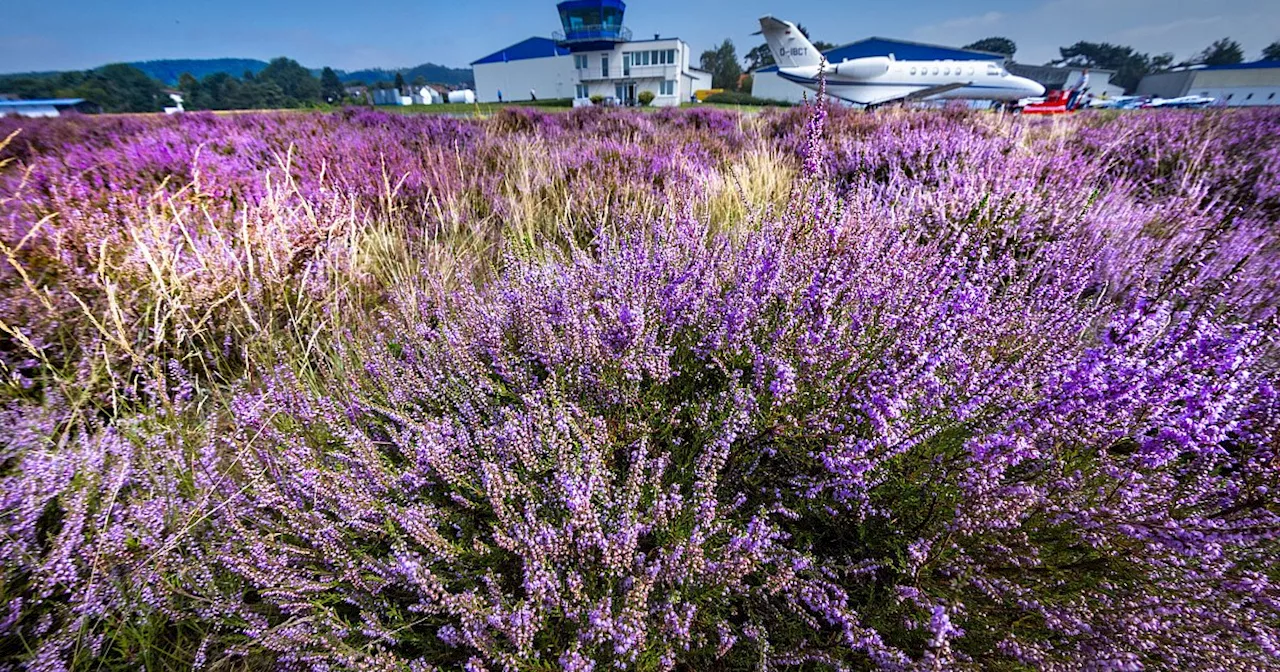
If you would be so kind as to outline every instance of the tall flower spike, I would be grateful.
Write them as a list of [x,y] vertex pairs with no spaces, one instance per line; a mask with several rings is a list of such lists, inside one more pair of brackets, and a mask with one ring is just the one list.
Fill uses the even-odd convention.
[[825,130],[828,112],[827,108],[826,83],[826,66],[827,62],[824,55],[820,63],[819,70],[819,87],[813,105],[806,129],[803,170],[805,175],[812,179],[820,179],[822,175],[826,151]]

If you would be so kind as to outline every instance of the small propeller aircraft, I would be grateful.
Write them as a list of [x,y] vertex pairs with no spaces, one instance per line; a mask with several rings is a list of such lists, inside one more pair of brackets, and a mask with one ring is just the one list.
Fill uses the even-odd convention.
[[1167,99],[1163,98],[1154,98],[1143,105],[1144,108],[1201,108],[1210,106],[1217,102],[1215,98],[1194,95],[1180,97]]
[[954,60],[919,61],[897,60],[893,55],[865,57],[830,64],[793,23],[766,16],[759,19],[761,31],[777,63],[779,76],[815,91],[819,88],[820,77],[825,77],[826,90],[829,95],[854,103],[872,107],[894,102],[941,99],[1016,101],[1031,96],[1044,96],[1045,88],[1035,81],[1009,74],[1000,63],[994,61]]

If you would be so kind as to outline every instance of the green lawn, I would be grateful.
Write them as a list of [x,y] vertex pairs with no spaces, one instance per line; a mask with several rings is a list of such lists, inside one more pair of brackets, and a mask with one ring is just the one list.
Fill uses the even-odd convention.
[[394,106],[377,106],[376,109],[406,114],[440,114],[488,116],[506,107],[518,107],[531,108],[550,112],[570,110],[571,106],[562,101],[552,101],[501,103],[449,104]]
[[[380,106],[376,108],[403,114],[439,114],[489,116],[504,108],[511,107],[531,108],[549,112],[557,112],[571,110],[571,106],[562,101],[540,101],[536,103],[530,102],[420,105],[402,106]],[[681,108],[711,107],[740,112],[744,114],[755,114],[772,106],[723,104],[719,103],[682,103]],[[636,108],[644,111],[656,111],[664,108],[651,106]]]

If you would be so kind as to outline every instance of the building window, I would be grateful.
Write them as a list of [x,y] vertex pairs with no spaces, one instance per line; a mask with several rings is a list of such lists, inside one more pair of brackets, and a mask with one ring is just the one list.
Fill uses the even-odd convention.
[[601,56],[601,76],[607,78],[609,75],[609,56],[606,54]]
[[615,85],[615,98],[620,101],[625,101],[626,97],[625,86],[620,84]]
[[676,64],[676,49],[671,49],[667,51],[667,60],[668,64]]
[[666,80],[660,83],[660,88],[659,93],[663,96],[673,96],[675,95],[676,80]]
[[589,93],[587,85],[583,84],[577,84],[576,87],[576,98],[582,99],[589,98]]
[[588,60],[588,56],[584,54],[574,56],[575,64],[575,68],[580,70],[584,70],[589,67]]

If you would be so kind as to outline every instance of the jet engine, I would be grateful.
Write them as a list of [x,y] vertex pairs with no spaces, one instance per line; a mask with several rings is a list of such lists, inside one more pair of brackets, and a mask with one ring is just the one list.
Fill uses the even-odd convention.
[[877,57],[866,57],[854,59],[828,65],[828,71],[842,77],[853,79],[868,79],[880,76],[888,72],[892,60],[887,57],[881,56]]

